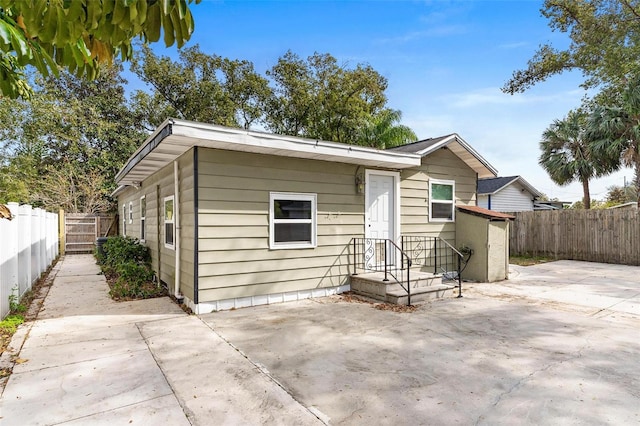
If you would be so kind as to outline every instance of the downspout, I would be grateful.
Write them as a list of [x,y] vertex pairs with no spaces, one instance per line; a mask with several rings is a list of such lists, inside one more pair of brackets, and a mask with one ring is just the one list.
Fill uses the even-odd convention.
[[180,247],[181,237],[180,214],[179,207],[180,203],[179,192],[179,181],[178,160],[173,160],[174,170],[174,205],[175,245],[175,259],[174,286],[175,288],[174,295],[178,301],[182,301],[183,298],[180,292],[180,277],[181,273],[180,266]]

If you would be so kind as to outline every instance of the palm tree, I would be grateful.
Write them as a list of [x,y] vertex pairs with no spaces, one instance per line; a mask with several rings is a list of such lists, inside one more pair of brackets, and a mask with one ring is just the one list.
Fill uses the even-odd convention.
[[566,118],[562,120],[555,120],[543,133],[540,145],[542,152],[539,158],[539,163],[547,172],[552,180],[559,185],[563,186],[578,181],[582,183],[583,191],[583,205],[588,210],[591,206],[589,187],[590,179],[610,173],[618,166],[610,157],[594,157],[586,133],[587,115],[582,111],[570,111]]
[[618,105],[608,106],[601,106],[594,109],[589,121],[589,130],[592,135],[591,149],[595,154],[618,158],[618,168],[620,164],[634,168],[634,178],[633,185],[636,189],[636,200],[640,208],[640,78],[636,77],[630,80],[619,98]]
[[416,141],[417,137],[413,130],[407,126],[398,124],[402,117],[401,111],[397,110],[385,109],[379,113],[368,118],[365,125],[360,131],[357,137],[356,144],[381,149],[385,149],[405,144]]

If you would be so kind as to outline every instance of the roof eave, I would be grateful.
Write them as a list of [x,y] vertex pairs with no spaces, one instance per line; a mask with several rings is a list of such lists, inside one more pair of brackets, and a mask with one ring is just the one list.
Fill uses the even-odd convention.
[[463,148],[469,152],[482,166],[484,170],[469,164],[481,177],[497,177],[498,171],[472,147],[457,134],[453,133],[441,141],[423,150],[417,152],[420,156],[425,156],[439,149],[447,146],[454,142],[456,142]]
[[171,119],[164,122],[131,157],[123,168],[116,176],[116,182],[121,185],[138,183],[175,159],[194,146],[310,159],[339,162],[360,165],[393,169],[404,169],[420,165],[420,156],[415,154],[401,153],[393,153],[364,147],[250,131],[181,120]]

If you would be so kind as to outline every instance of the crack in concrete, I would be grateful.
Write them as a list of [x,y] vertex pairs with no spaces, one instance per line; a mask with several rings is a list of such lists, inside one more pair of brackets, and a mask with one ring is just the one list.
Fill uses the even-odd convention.
[[254,366],[259,371],[277,386],[281,388],[286,393],[291,396],[291,398],[312,415],[325,425],[329,425],[330,418],[323,413],[322,413],[315,407],[310,407],[304,404],[282,383],[274,376],[270,373],[266,366],[254,361],[244,352],[240,348],[236,346],[216,330],[208,323],[197,317],[199,320],[228,345],[242,356]]
[[[521,387],[529,381],[535,376],[552,368],[582,357],[582,352],[588,347],[592,345],[588,337],[585,337],[586,343],[577,351],[567,358],[550,363],[541,368],[540,368],[521,378],[512,386],[507,390],[496,397],[491,405],[491,409],[497,407],[504,399],[506,397]],[[475,426],[479,425],[484,418],[485,413],[481,413],[474,423]]]

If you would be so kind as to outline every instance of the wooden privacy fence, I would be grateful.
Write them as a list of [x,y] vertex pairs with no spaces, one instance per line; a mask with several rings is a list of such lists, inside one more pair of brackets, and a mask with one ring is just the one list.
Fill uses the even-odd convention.
[[631,265],[640,265],[640,217],[637,210],[612,210],[565,210],[522,212],[512,213],[516,218],[511,224],[510,255],[542,255],[556,258]]
[[58,214],[47,212],[38,208],[34,209],[29,205],[18,205],[18,203],[8,203],[7,206],[14,217],[11,221],[4,219],[0,219],[0,318],[4,318],[9,312],[9,296],[13,294],[18,300],[48,268],[59,253]]
[[116,220],[114,216],[77,213],[68,213],[64,215],[64,234],[63,238],[65,253],[69,254],[78,253],[92,253],[95,247],[96,239],[103,236],[114,235],[117,231],[117,227]]

